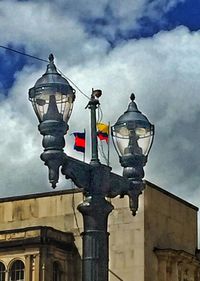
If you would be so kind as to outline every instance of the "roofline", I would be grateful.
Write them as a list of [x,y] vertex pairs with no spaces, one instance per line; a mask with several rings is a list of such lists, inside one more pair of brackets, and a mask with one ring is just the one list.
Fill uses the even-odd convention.
[[[40,193],[34,193],[25,195],[13,196],[2,198],[0,198],[0,203],[14,201],[26,200],[31,199],[42,197],[48,197],[62,195],[69,194],[78,193],[82,192],[82,189],[76,188],[70,188],[70,189],[55,191],[46,192]],[[198,207],[192,204],[170,192],[160,187],[153,183],[146,180],[145,179],[146,184],[152,188],[176,200],[193,209],[196,211],[200,210],[199,209]]]
[[[28,227],[19,229],[12,229],[0,231],[0,235],[4,235],[3,236],[0,242],[0,252],[5,250],[5,249],[9,251],[15,249],[13,250],[19,249],[21,250],[27,247],[35,248],[39,249],[43,246],[54,246],[63,250],[66,252],[71,252],[75,250],[77,252],[76,246],[74,242],[75,240],[74,236],[72,232],[64,232],[48,226],[32,226]],[[16,236],[10,237],[10,234],[15,233],[20,233],[20,232],[24,233],[29,233],[29,235],[24,234],[21,236]],[[9,234],[9,237],[4,236]],[[38,231],[33,233],[32,231]]]
[[56,233],[58,233],[73,238],[73,241],[74,239],[75,241],[73,232],[67,231],[63,231],[53,228],[55,227],[47,226],[37,225],[35,226],[26,227],[20,228],[14,228],[10,229],[0,230],[0,235],[3,234],[17,233],[29,231],[33,231],[37,230],[41,231],[50,230]]
[[152,188],[155,189],[160,192],[174,199],[191,208],[198,212],[199,210],[200,209],[196,206],[183,199],[168,191],[158,186],[153,183],[149,182],[150,181],[145,180],[146,184]]
[[78,188],[70,188],[70,189],[55,191],[46,192],[38,193],[33,193],[24,195],[14,196],[5,197],[0,198],[0,203],[14,201],[26,200],[31,199],[42,197],[48,197],[62,195],[69,194],[78,193],[82,192],[82,190]]

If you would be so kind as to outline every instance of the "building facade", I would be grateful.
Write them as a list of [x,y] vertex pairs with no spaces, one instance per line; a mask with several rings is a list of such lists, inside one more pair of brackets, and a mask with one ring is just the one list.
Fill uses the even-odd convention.
[[62,280],[78,280],[80,277],[80,263],[77,269],[75,265],[81,260],[74,242],[74,237],[72,233],[62,232],[49,227],[41,226],[36,226],[34,227],[30,227],[11,230],[0,231],[0,281],[9,280],[53,280],[57,281]]
[[[145,189],[140,198],[138,214],[134,218],[129,210],[127,198],[116,198],[111,200],[115,208],[109,218],[110,246],[110,261],[109,265],[110,271],[109,277],[111,281],[121,280],[128,281],[200,281],[200,263],[197,236],[197,217],[198,209],[194,206],[183,200],[148,182]],[[81,252],[82,243],[80,234],[82,230],[82,218],[76,209],[77,205],[83,200],[82,194],[73,190],[62,191],[0,199],[0,281],[17,281],[21,280],[32,281],[65,281],[70,280],[77,281],[81,280]]]

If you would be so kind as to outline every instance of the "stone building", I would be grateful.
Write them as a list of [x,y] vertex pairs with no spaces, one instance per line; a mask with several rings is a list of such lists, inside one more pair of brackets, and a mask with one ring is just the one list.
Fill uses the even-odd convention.
[[[183,200],[148,182],[146,188],[140,197],[139,212],[134,218],[129,210],[127,198],[120,199],[116,198],[111,201],[116,208],[111,214],[109,220],[110,244],[110,281],[120,280],[129,281],[200,281],[200,266],[199,253],[197,249],[197,215],[198,209],[194,206]],[[0,199],[0,281],[16,280],[37,281],[76,281],[81,280],[81,243],[82,219],[80,214],[76,211],[76,207],[83,199],[82,194],[73,190],[67,190],[9,198]]]

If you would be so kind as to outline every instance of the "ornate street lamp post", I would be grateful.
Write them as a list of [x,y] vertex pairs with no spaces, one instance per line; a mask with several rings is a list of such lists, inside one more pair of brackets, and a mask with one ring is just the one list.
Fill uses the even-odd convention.
[[36,82],[34,87],[29,90],[29,98],[40,123],[38,127],[40,132],[43,136],[43,143],[44,151],[41,155],[41,158],[49,169],[49,180],[54,189],[59,178],[59,168],[67,179],[72,179],[76,186],[82,189],[86,199],[77,207],[83,217],[84,230],[82,234],[83,240],[82,275],[82,281],[108,281],[108,241],[107,222],[108,216],[113,208],[112,204],[105,199],[110,198],[128,195],[132,212],[135,216],[138,206],[138,198],[144,188],[144,184],[142,180],[144,176],[143,168],[146,163],[148,154],[152,144],[154,132],[154,127],[142,113],[137,108],[134,95],[131,95],[131,101],[126,112],[120,117],[112,128],[112,135],[114,143],[120,157],[120,163],[124,168],[123,177],[111,172],[111,168],[100,163],[98,156],[96,122],[96,110],[99,105],[98,99],[101,94],[100,90],[93,91],[88,106],[91,112],[91,126],[92,156],[90,164],[85,163],[66,155],[63,151],[65,145],[64,136],[68,129],[68,122],[72,109],[73,103],[75,99],[75,91],[70,85],[67,80],[60,75],[57,71],[54,62],[53,55],[49,55],[49,62],[45,74]]

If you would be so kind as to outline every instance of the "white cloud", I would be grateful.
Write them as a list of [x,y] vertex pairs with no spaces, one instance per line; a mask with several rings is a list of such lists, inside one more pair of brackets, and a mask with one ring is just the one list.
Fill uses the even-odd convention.
[[44,2],[44,3],[5,1],[0,1],[0,22],[1,44],[12,43],[15,45],[25,45],[27,51],[33,54],[38,53],[45,58],[49,53],[54,52],[58,54],[61,54],[67,59],[68,65],[82,61],[91,57],[99,56],[107,50],[108,44],[104,39],[92,38],[85,32],[83,26],[77,21],[68,15],[62,15],[59,11],[54,10],[54,6]]
[[[197,187],[199,170],[197,149],[200,137],[198,127],[199,113],[199,79],[198,75],[200,71],[199,50],[200,32],[189,32],[187,28],[181,27],[169,32],[160,32],[152,38],[136,40],[123,41],[111,50],[105,38],[100,39],[88,34],[80,20],[81,16],[99,17],[103,16],[109,1],[102,1],[95,3],[96,11],[89,0],[85,8],[85,14],[83,13],[85,1],[80,1],[79,9],[75,9],[74,3],[68,1],[68,10],[59,10],[66,1],[55,1],[57,8],[48,1],[21,2],[9,1],[0,1],[0,29],[2,45],[11,42],[16,46],[20,44],[25,45],[26,51],[44,58],[51,52],[55,53],[57,66],[69,77],[86,93],[90,96],[91,88],[101,88],[104,92],[101,101],[105,121],[115,122],[119,115],[125,111],[128,103],[129,96],[134,90],[139,108],[143,111],[156,126],[156,133],[155,142],[146,169],[147,178],[189,200],[192,196],[187,190],[189,185],[192,191]],[[15,75],[16,81],[9,93],[8,98],[0,103],[0,126],[1,134],[0,145],[1,188],[4,195],[30,191],[48,189],[46,177],[47,172],[38,156],[42,151],[41,143],[42,138],[37,131],[37,123],[27,98],[27,91],[45,70],[45,66],[39,69],[27,66]],[[146,1],[136,1],[134,7],[129,5],[129,0],[118,11],[111,0],[110,5],[113,15],[119,19],[120,28],[122,29],[136,23],[136,18],[143,14]],[[89,115],[84,108],[88,101],[77,91],[77,97],[70,123],[70,131],[82,129],[88,126]],[[68,136],[67,150],[73,153],[72,147],[72,137]],[[119,170],[117,156],[113,156],[112,163],[115,170]],[[111,32],[115,32],[116,26],[108,26]],[[171,1],[171,6],[176,5],[179,1]]]
[[[135,0],[134,2],[130,0],[117,0],[113,1],[103,0],[96,2],[89,0],[78,0],[74,5],[74,1],[70,1],[57,0],[52,2],[48,0],[40,1],[34,1],[20,2],[12,0],[2,0],[0,3],[0,21],[1,43],[11,42],[15,44],[21,44],[25,45],[27,50],[32,53],[38,53],[42,56],[46,56],[46,53],[54,52],[63,54],[67,57],[68,63],[76,63],[94,56],[99,56],[110,47],[104,38],[104,35],[113,39],[120,34],[125,34],[129,31],[138,29],[140,26],[138,19],[144,17],[159,21],[164,19],[164,14],[171,9],[184,0],[170,0],[172,1],[160,0],[151,1],[145,0]],[[93,36],[86,29],[92,26]],[[95,34],[102,35],[96,39]],[[98,25],[97,20],[104,23]],[[73,53],[70,47],[73,45]]]
[[[186,28],[182,27],[169,32],[161,32],[152,38],[147,39],[133,40],[123,43],[106,55],[99,61],[94,62],[82,65],[77,65],[70,69],[65,68],[69,75],[87,94],[89,90],[89,85],[97,88],[99,87],[103,89],[103,95],[101,101],[105,120],[110,120],[113,124],[117,118],[126,108],[129,96],[133,90],[136,94],[136,100],[139,107],[149,118],[156,126],[156,132],[155,143],[147,164],[146,172],[147,178],[169,190],[173,191],[189,200],[187,189],[189,186],[192,191],[198,184],[198,178],[192,173],[199,174],[198,164],[198,155],[194,152],[198,145],[200,135],[198,131],[197,124],[199,117],[199,82],[198,75],[200,67],[199,57],[200,53],[198,46],[200,42],[200,36],[199,32],[190,33]],[[78,114],[82,116],[85,114],[83,109],[86,102],[82,96],[78,97],[70,123],[73,129],[77,126],[77,119]],[[88,122],[81,118],[78,123],[81,129]],[[113,165],[117,168],[117,163]]]

